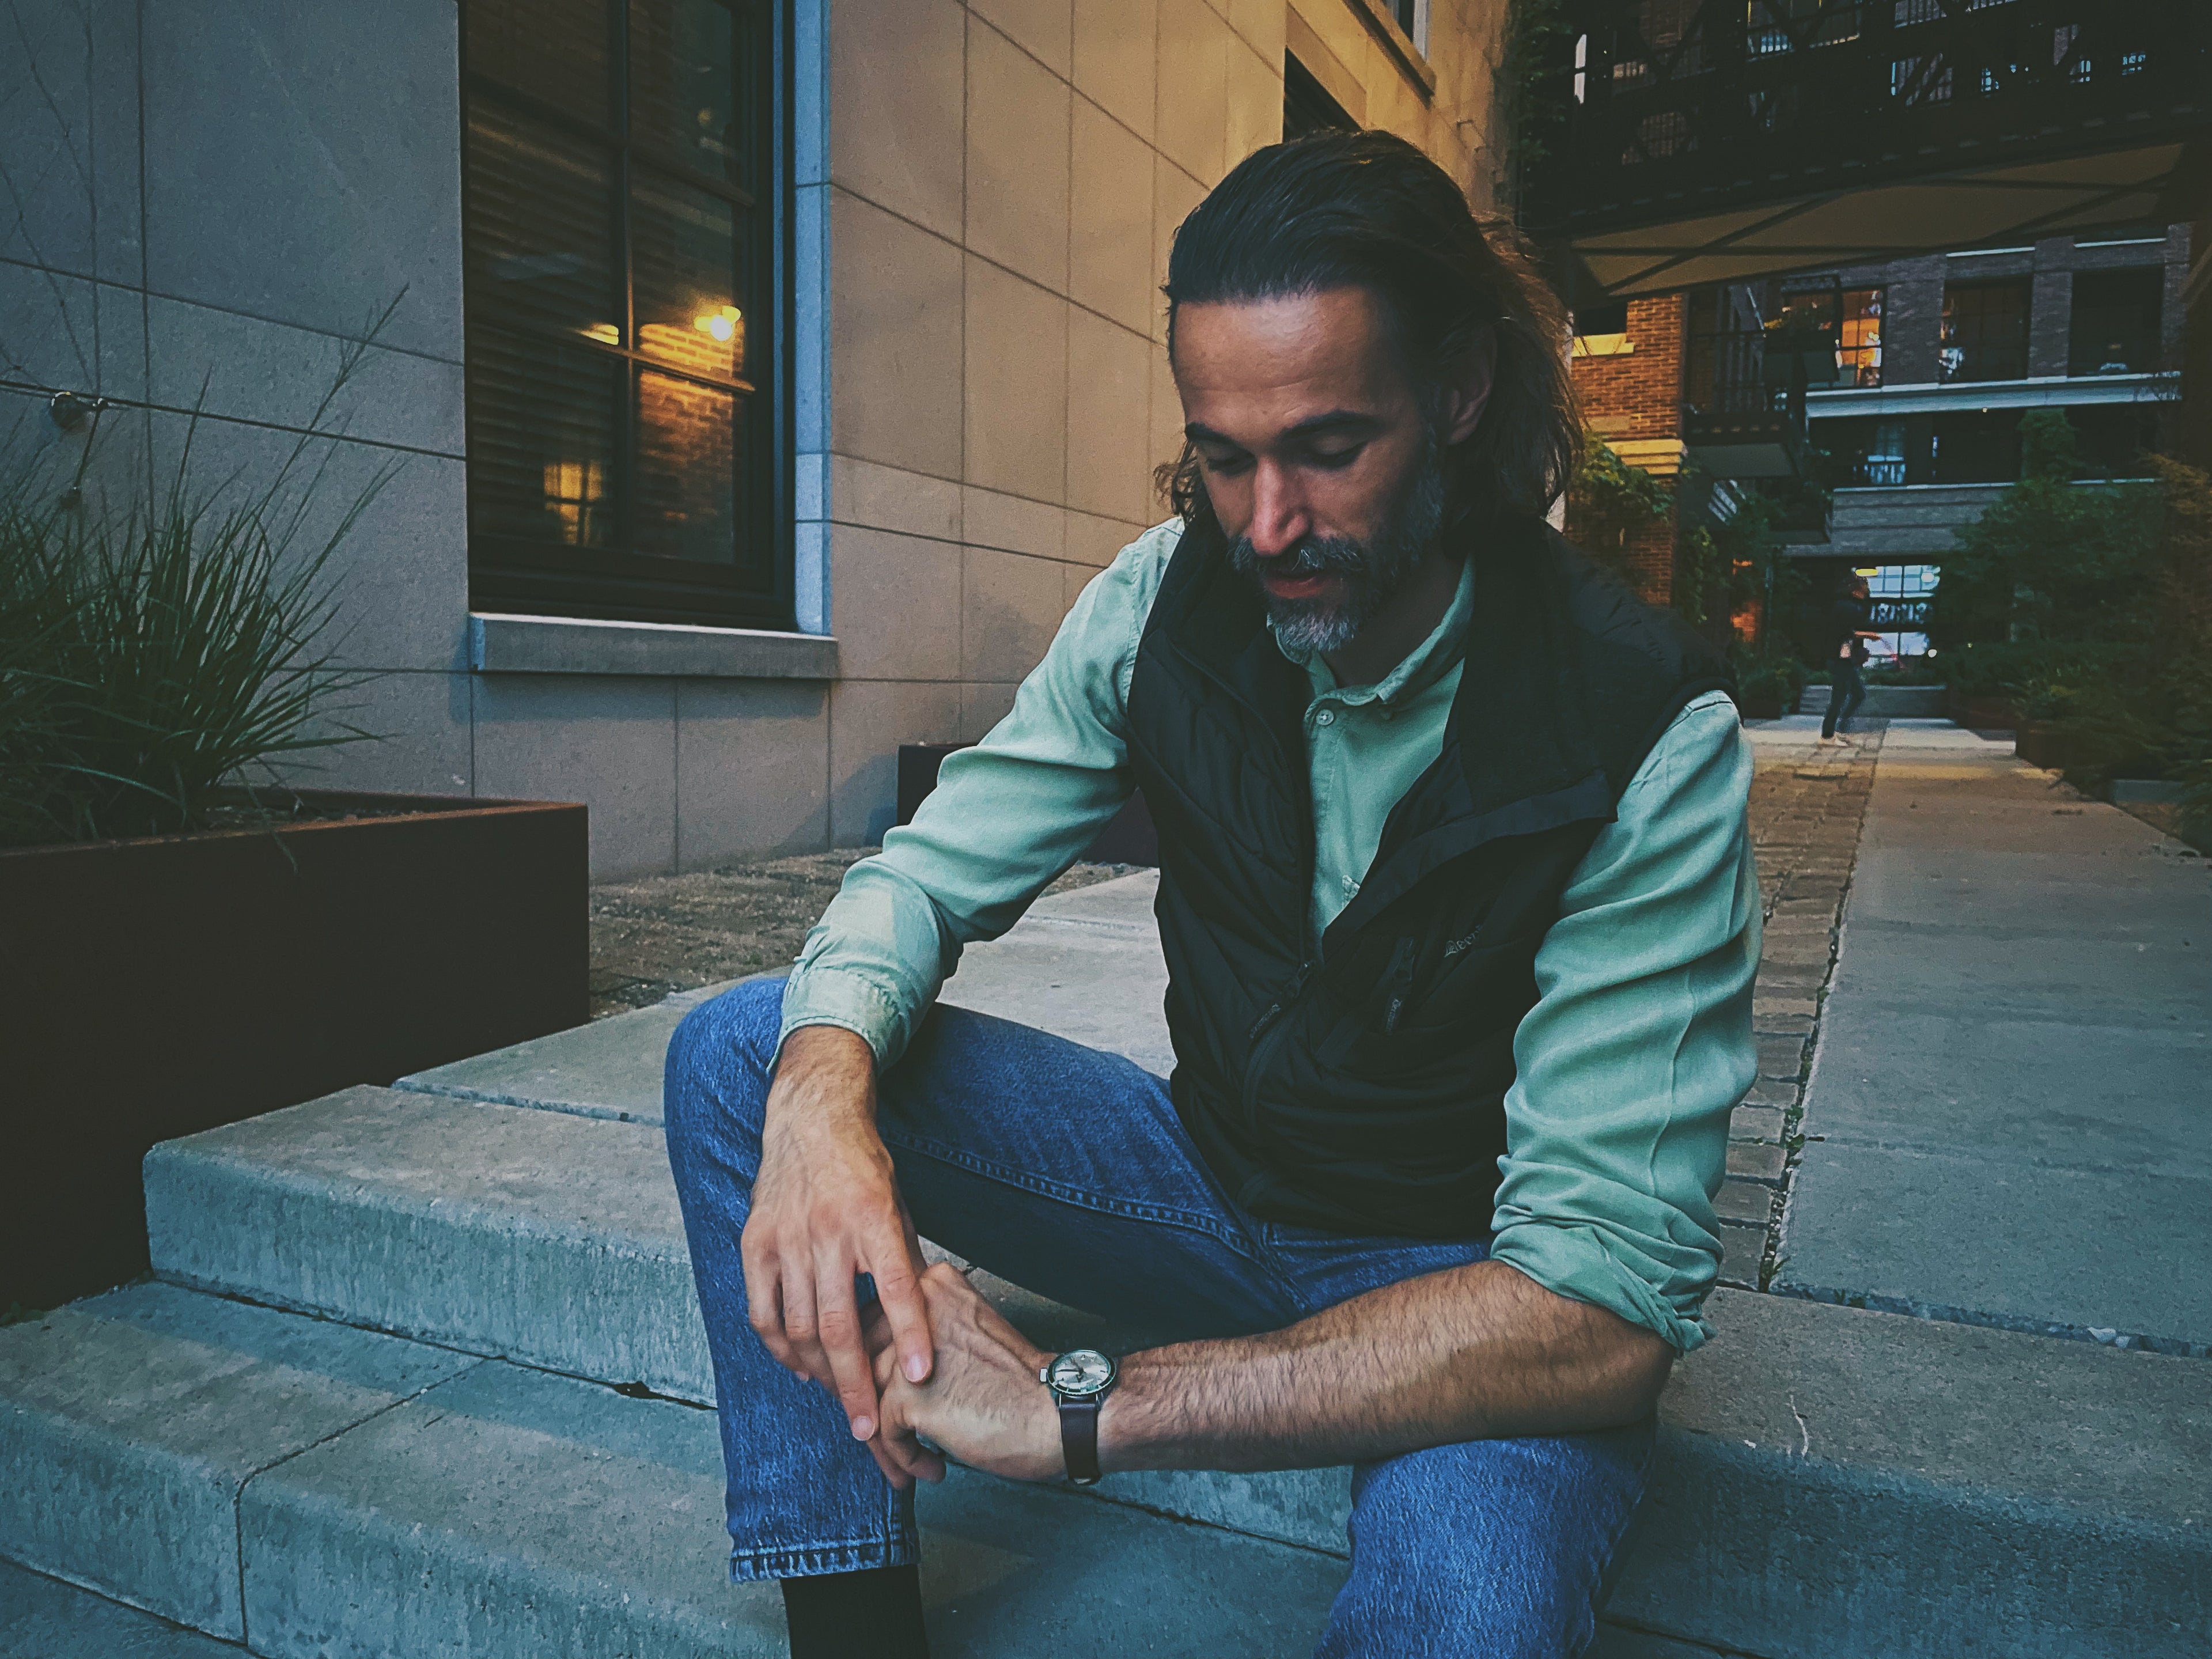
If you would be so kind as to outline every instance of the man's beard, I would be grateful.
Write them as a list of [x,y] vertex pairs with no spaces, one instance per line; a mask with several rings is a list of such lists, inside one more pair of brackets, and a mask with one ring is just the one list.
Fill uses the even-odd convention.
[[1328,573],[1342,576],[1341,599],[1279,599],[1258,582],[1262,562],[1247,537],[1239,537],[1229,550],[1231,566],[1259,585],[1276,638],[1285,649],[1297,655],[1328,654],[1343,648],[1407,582],[1432,546],[1443,520],[1448,491],[1438,445],[1430,437],[1412,477],[1391,506],[1377,533],[1367,542],[1343,537],[1306,538],[1283,555],[1264,561],[1269,574],[1286,579]]

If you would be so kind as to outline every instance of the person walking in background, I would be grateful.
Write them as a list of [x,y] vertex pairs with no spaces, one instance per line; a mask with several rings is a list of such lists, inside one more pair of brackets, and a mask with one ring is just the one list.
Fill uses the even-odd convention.
[[1835,647],[1830,659],[1832,692],[1822,725],[1821,744],[1839,742],[1838,732],[1862,704],[1866,694],[1861,670],[1869,657],[1869,644],[1880,636],[1867,630],[1870,612],[1869,586],[1863,577],[1854,574],[1849,578],[1833,608]]

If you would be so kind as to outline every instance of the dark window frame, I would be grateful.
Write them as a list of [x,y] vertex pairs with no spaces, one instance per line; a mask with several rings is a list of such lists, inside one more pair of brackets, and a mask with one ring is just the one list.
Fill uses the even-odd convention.
[[[471,368],[466,415],[471,456],[476,456],[484,412],[473,392],[475,343],[482,329],[619,367],[610,491],[620,526],[638,509],[638,377],[646,373],[732,395],[734,535],[728,563],[640,552],[625,535],[612,547],[526,538],[469,526],[470,608],[480,611],[788,629],[794,626],[793,511],[792,9],[776,0],[725,0],[737,42],[732,107],[756,159],[750,189],[702,170],[634,128],[630,56],[633,0],[606,0],[608,119],[604,123],[477,73],[468,62],[468,0],[460,0],[459,31],[465,331]],[[484,319],[485,296],[472,293],[466,274],[471,212],[471,109],[477,99],[570,142],[590,145],[605,159],[613,214],[606,248],[622,311],[620,343]],[[731,203],[740,241],[748,378],[684,365],[639,348],[637,239],[632,219],[641,178]]]
[[[1834,278],[1783,282],[1779,303],[1783,313],[1795,312],[1814,317],[1832,343],[1836,362],[1834,385],[1864,389],[1879,387],[1883,384],[1886,339],[1884,329],[1887,302],[1886,283],[1845,284]],[[1859,325],[1856,342],[1846,337],[1851,325]]]
[[[2160,265],[2076,270],[2072,276],[2069,324],[2069,376],[2085,376],[2118,373],[2136,374],[2154,372],[2163,364],[2166,268]],[[2131,360],[2116,369],[2105,367],[2112,344],[2120,344]],[[2128,304],[2102,295],[2123,295],[2128,289],[2139,289],[2148,303]]]
[[1285,91],[1282,130],[1283,139],[1290,140],[1322,131],[1358,131],[1358,125],[1294,53],[1285,52]]
[[[2025,379],[2028,375],[2033,283],[2027,277],[2008,277],[1946,283],[1940,323],[1939,379],[1945,383],[1977,383]],[[1999,339],[1987,325],[1996,308],[1978,303],[1982,296],[2001,293],[2018,295],[2017,324],[2007,338]],[[1948,354],[1959,353],[1955,368]]]

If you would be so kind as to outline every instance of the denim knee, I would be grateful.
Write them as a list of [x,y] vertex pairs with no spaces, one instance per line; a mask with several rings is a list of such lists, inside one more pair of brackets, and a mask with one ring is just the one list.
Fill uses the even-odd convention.
[[663,1102],[665,1131],[672,1142],[727,1126],[732,1115],[757,1120],[764,1100],[781,1028],[784,978],[747,981],[687,1013],[672,1036],[665,1061]]

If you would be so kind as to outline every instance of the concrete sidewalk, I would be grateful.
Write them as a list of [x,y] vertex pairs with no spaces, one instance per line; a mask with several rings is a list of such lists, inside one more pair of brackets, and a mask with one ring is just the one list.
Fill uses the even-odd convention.
[[2212,894],[2208,861],[2114,807],[2087,800],[1969,732],[1898,726],[1886,733],[1805,1105],[1805,1144],[1784,1225],[1777,1291],[1823,1300],[2197,1356],[2212,1354]]

